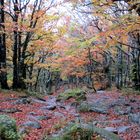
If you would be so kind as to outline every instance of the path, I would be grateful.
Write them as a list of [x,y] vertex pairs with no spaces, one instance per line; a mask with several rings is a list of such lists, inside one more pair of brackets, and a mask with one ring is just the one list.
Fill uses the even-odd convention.
[[8,95],[0,94],[0,114],[7,114],[13,117],[17,120],[18,129],[19,129],[21,133],[27,133],[25,140],[41,140],[44,134],[55,134],[57,130],[64,127],[69,121],[75,121],[78,117],[81,121],[88,122],[92,122],[97,126],[113,132],[117,134],[125,140],[140,140],[140,96],[123,96],[117,92],[101,92],[94,94],[87,94],[87,101],[91,108],[91,111],[89,112],[80,113],[75,110],[74,106],[70,106],[74,100],[70,99],[65,102],[56,102],[56,95],[52,95],[44,97],[44,100],[32,98],[33,97],[18,97],[14,95]]

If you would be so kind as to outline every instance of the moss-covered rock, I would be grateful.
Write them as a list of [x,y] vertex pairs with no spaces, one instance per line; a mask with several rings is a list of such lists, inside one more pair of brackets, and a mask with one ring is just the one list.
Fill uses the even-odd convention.
[[87,103],[84,102],[80,104],[77,108],[78,111],[81,112],[89,112],[90,110],[90,105]]
[[69,89],[62,93],[57,97],[57,100],[67,100],[71,98],[73,98],[77,100],[77,101],[86,100],[86,98],[85,94],[86,94],[84,90],[77,88],[73,89]]
[[59,135],[51,137],[47,137],[43,140],[92,140],[93,133],[94,134],[100,135],[100,138],[105,138],[107,140],[122,140],[117,135],[102,128],[99,128],[94,125],[86,124],[71,124],[65,128]]
[[6,115],[0,115],[0,139],[5,140],[19,140],[19,138],[17,132],[16,125],[16,121],[8,116]]

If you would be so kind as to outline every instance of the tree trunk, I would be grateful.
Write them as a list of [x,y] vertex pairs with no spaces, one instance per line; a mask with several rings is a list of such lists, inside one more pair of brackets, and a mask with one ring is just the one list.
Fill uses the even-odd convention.
[[3,11],[4,5],[4,0],[1,0],[0,3],[0,30],[4,32],[0,33],[0,80],[1,88],[6,89],[8,89],[7,79],[6,64],[6,48],[5,39],[5,35],[4,31],[5,33],[5,28],[3,24],[4,22],[4,9]]
[[130,36],[131,42],[130,42],[133,47],[131,54],[132,52],[132,79],[133,85],[136,90],[140,90],[140,48],[139,50],[140,42],[140,33],[139,31],[137,32],[138,31],[130,33]]
[[89,83],[90,81],[89,85],[90,84],[89,88],[91,86],[96,93],[96,90],[94,86],[94,80],[92,76],[93,72],[93,64],[92,60],[91,51],[89,47],[88,49],[88,54],[89,64],[88,68],[89,66],[88,70],[89,76]]

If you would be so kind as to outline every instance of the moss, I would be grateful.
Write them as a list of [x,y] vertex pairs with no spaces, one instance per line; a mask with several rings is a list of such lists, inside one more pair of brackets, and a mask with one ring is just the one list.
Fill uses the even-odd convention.
[[90,111],[90,107],[89,104],[85,103],[81,103],[78,107],[79,108],[77,108],[79,112],[89,112]]
[[76,124],[71,126],[70,126],[64,130],[65,132],[60,136],[55,137],[51,138],[47,138],[46,140],[78,140],[80,137],[80,140],[90,140],[90,138],[92,135],[92,131],[79,127],[80,126]]
[[47,138],[43,140],[92,140],[93,133],[94,134],[95,134],[99,135],[98,139],[102,139],[105,138],[107,140],[121,140],[117,135],[102,128],[97,128],[96,126],[88,124],[71,124],[65,128],[62,133],[59,134],[59,136],[49,137],[51,138],[47,137]]
[[67,100],[71,98],[75,98],[77,101],[86,100],[85,91],[81,89],[77,88],[73,89],[69,89],[62,93],[57,97],[57,100]]
[[19,138],[16,127],[16,123],[15,120],[6,115],[0,115],[0,139],[5,140],[18,140]]
[[124,95],[140,95],[140,91],[136,90],[132,88],[122,88],[122,90],[120,92]]

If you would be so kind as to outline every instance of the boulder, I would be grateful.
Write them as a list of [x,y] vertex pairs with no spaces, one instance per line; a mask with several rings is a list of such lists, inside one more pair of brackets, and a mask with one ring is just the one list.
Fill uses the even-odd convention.
[[122,140],[117,135],[102,128],[99,128],[94,125],[88,124],[76,124],[72,123],[70,124],[63,129],[63,131],[61,131],[56,135],[51,137],[47,137],[43,140],[87,140],[92,139],[93,134],[96,134],[100,136],[100,138],[105,138],[107,140]]
[[17,131],[16,125],[16,121],[12,118],[8,117],[10,116],[4,115],[0,115],[0,139],[3,140],[19,140],[19,137]]
[[22,126],[26,127],[30,127],[36,129],[41,129],[41,126],[39,122],[35,121],[28,121],[22,124]]
[[30,104],[31,103],[31,99],[29,98],[21,98],[17,100],[12,104],[16,105],[14,104]]
[[46,105],[46,109],[51,110],[55,110],[56,109],[56,105],[48,105],[47,107]]
[[63,100],[67,100],[71,98],[77,99],[75,100],[77,101],[81,101],[86,100],[86,95],[85,97],[86,92],[84,90],[77,88],[73,89],[69,89],[62,93],[57,97],[57,101]]
[[119,133],[123,133],[127,131],[130,127],[131,126],[121,126],[117,128],[117,129]]
[[95,105],[97,106],[91,105],[90,107],[90,111],[91,111],[103,114],[108,114],[108,108],[104,107],[106,106],[101,106]]
[[4,108],[2,109],[0,109],[0,112],[8,113],[12,113],[21,112],[23,111],[16,108],[7,108],[9,109]]
[[110,132],[114,132],[112,133],[118,134],[118,130],[116,128],[112,127],[107,127],[104,129]]
[[133,113],[129,114],[128,119],[129,117],[129,121],[136,123],[140,125],[140,112],[136,113]]
[[131,113],[132,109],[132,107],[130,106],[116,106],[115,109],[116,114],[119,115],[126,115]]
[[81,103],[79,106],[78,104],[77,110],[80,112],[94,112],[104,114],[108,114],[108,106],[103,103],[99,102],[100,103],[95,102],[97,103],[90,103],[85,102]]
[[115,133],[115,134],[122,133],[126,132],[130,127],[131,126],[121,126],[116,128],[112,127],[106,127],[105,130]]
[[102,94],[106,92],[103,90],[97,90],[96,93],[98,94]]
[[43,115],[45,116],[41,115],[43,116],[37,116],[29,115],[28,118],[36,121],[44,120],[48,120],[52,118],[48,116]]

